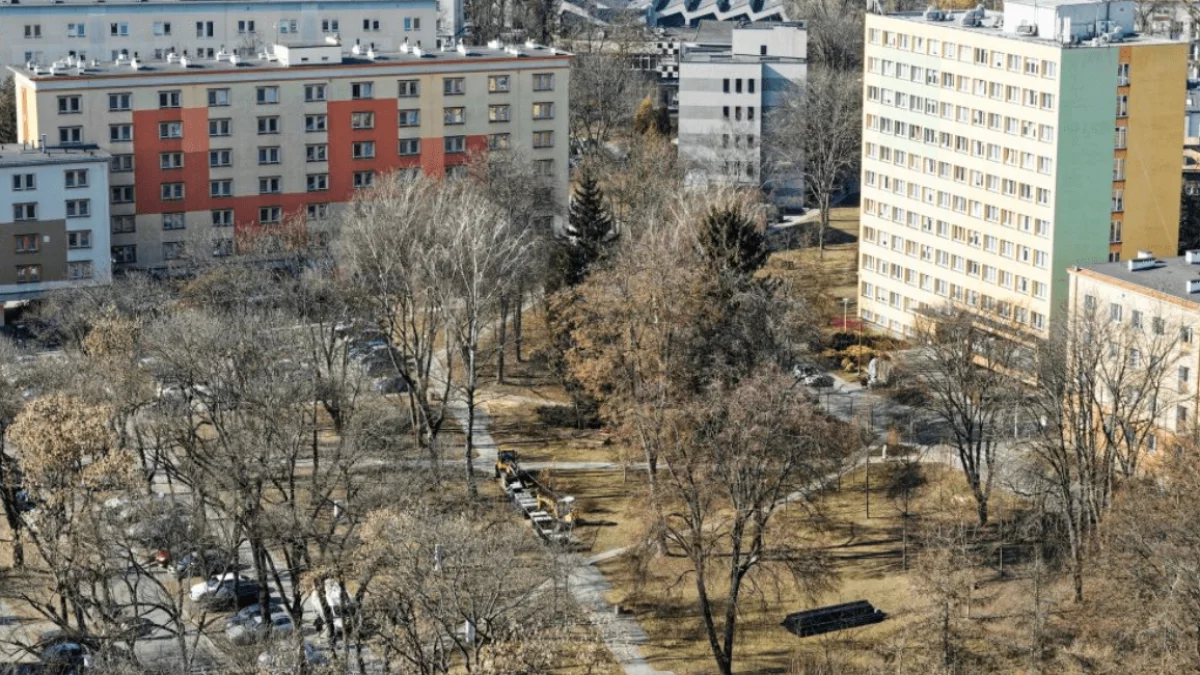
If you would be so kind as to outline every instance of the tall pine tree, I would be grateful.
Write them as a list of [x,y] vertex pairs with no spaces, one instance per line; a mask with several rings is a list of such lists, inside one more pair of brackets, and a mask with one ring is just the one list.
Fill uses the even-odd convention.
[[565,244],[566,248],[564,279],[567,286],[575,286],[582,282],[594,266],[602,260],[617,236],[612,216],[604,202],[603,193],[594,175],[585,169],[571,201],[569,212],[569,225]]
[[732,272],[739,276],[749,278],[768,261],[769,251],[765,237],[739,206],[730,205],[722,207],[712,207],[707,213],[700,231],[700,241],[710,265],[718,272]]

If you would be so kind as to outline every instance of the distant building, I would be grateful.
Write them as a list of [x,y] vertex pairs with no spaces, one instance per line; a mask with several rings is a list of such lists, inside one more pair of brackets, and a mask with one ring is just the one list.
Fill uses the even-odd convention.
[[915,313],[957,303],[990,313],[1038,337],[1044,337],[1066,304],[1068,267],[1129,259],[1143,249],[1162,257],[1177,253],[1187,43],[1135,34],[1133,1],[1008,0],[1002,13],[978,10],[866,16],[859,314],[865,321],[895,334],[912,333]]
[[299,215],[315,222],[331,218],[339,207],[386,172],[401,171],[451,178],[461,175],[471,155],[512,148],[523,150],[544,177],[546,217],[554,217],[567,192],[569,54],[537,45],[475,47],[431,52],[405,46],[396,53],[361,52],[323,43],[279,45],[265,58],[184,59],[172,55],[163,61],[59,64],[60,70],[16,68],[19,139],[63,146],[94,144],[111,153],[111,255],[118,268],[159,268],[208,246],[215,257],[233,252],[238,230],[286,223]]
[[1132,366],[1131,374],[1144,370],[1149,359],[1156,359],[1164,371],[1160,381],[1147,386],[1144,391],[1151,392],[1154,400],[1145,402],[1145,414],[1153,416],[1154,425],[1163,432],[1146,437],[1148,450],[1155,450],[1159,437],[1196,429],[1200,388],[1200,351],[1196,335],[1200,328],[1200,251],[1193,251],[1182,257],[1159,259],[1146,255],[1123,262],[1102,263],[1069,269],[1069,310],[1072,317],[1083,322],[1077,333],[1091,333],[1106,342],[1099,346],[1116,369]]
[[0,5],[0,65],[48,64],[70,56],[87,60],[113,61],[121,54],[146,60],[161,60],[170,52],[195,58],[213,58],[219,51],[248,57],[276,43],[317,41],[336,36],[346,45],[361,44],[364,50],[373,46],[377,52],[395,52],[404,41],[430,49],[438,47],[438,36],[461,33],[461,0],[323,0],[319,2],[282,2],[275,0],[33,0],[1,0]]
[[27,144],[0,145],[0,228],[5,234],[0,240],[0,302],[35,298],[49,290],[78,285],[99,285],[111,282],[109,239],[108,176],[109,154],[95,149],[32,148]]
[[697,26],[703,21],[757,22],[787,21],[783,0],[655,0],[647,6],[647,24],[652,27],[678,28],[688,26]]
[[[764,134],[769,135],[770,110],[802,95],[807,74],[807,31],[804,22],[750,24],[735,27],[727,23],[705,22],[698,31],[704,42],[684,45],[679,65],[678,130],[680,158],[687,164],[688,180],[691,184],[722,183],[766,188],[777,205],[798,208],[803,203],[803,179],[798,169],[782,174],[764,171]],[[729,36],[728,44],[722,44],[712,34],[723,32]]]

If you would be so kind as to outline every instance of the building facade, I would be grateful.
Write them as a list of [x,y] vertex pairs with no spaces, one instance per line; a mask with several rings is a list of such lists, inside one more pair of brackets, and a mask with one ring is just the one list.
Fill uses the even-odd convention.
[[796,209],[803,204],[803,180],[800,171],[792,166],[777,172],[773,166],[765,166],[764,137],[770,134],[770,110],[802,97],[807,73],[807,30],[803,22],[750,24],[729,29],[730,41],[727,47],[707,43],[703,46],[685,47],[679,66],[678,135],[680,157],[686,163],[689,184],[727,183],[740,186],[766,188],[777,205]]
[[1174,255],[1178,244],[1180,163],[1187,59],[1186,43],[1133,35],[1133,2],[1030,2],[1009,0],[1002,14],[980,10],[866,16],[859,316],[870,324],[897,334],[912,333],[916,313],[958,303],[979,308],[1034,336],[1044,336],[1067,302],[1067,267],[1132,257],[1141,249],[1161,256]]
[[524,152],[545,177],[547,189],[561,201],[567,190],[569,55],[538,46],[475,48],[432,53],[410,50],[371,59],[346,57],[338,45],[277,46],[270,59],[180,60],[152,64],[110,64],[53,76],[45,71],[16,68],[19,138],[61,146],[95,144],[112,154],[110,181],[112,256],[118,267],[160,267],[181,256],[191,244],[211,245],[214,255],[231,252],[238,229],[278,225],[299,214],[314,220],[327,219],[360,188],[371,186],[380,174],[401,170],[453,176],[474,155],[507,148]]
[[111,282],[109,238],[108,181],[109,155],[94,149],[62,150],[39,149],[20,144],[0,145],[0,250],[0,302],[34,298],[47,291],[77,285],[98,285]]
[[1200,251],[1191,251],[1185,256],[1161,259],[1145,256],[1122,262],[1104,263],[1069,269],[1069,303],[1071,315],[1078,324],[1076,335],[1090,335],[1105,343],[1094,346],[1099,359],[1102,378],[1123,385],[1118,388],[1127,391],[1124,403],[1139,409],[1123,411],[1154,425],[1153,434],[1140,432],[1150,449],[1174,435],[1195,432],[1200,400],[1200,350],[1196,331],[1200,331]]
[[146,60],[161,59],[171,52],[198,58],[212,58],[220,51],[250,56],[277,43],[317,41],[338,36],[345,45],[360,44],[364,51],[374,45],[375,51],[394,52],[405,42],[428,49],[437,48],[439,12],[437,0],[250,0],[242,3],[229,0],[126,0],[99,2],[76,0],[27,0],[0,3],[0,65],[19,65],[31,62],[47,65],[68,57],[114,61],[121,54]]

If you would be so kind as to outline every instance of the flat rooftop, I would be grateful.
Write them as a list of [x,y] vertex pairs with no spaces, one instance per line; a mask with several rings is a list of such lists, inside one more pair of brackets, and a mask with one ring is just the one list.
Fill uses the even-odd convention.
[[1200,293],[1187,293],[1188,281],[1200,279],[1200,264],[1189,264],[1184,256],[1156,260],[1154,265],[1145,269],[1130,270],[1127,262],[1100,263],[1080,267],[1072,270],[1090,276],[1104,276],[1200,305]]
[[31,166],[53,164],[64,164],[86,162],[108,162],[111,157],[108,153],[93,146],[69,147],[48,147],[44,150],[24,144],[15,143],[13,144],[0,144],[0,167]]
[[[353,67],[393,65],[407,65],[464,62],[487,60],[518,60],[525,58],[571,57],[568,52],[538,45],[520,46],[477,46],[467,47],[464,54],[454,49],[444,51],[431,49],[378,53],[369,59],[365,54],[357,55],[343,53],[337,62],[319,61],[285,64],[276,56],[231,57],[227,55],[216,58],[183,57],[186,61],[186,68],[181,59],[177,61],[144,59],[140,57],[121,61],[105,60],[88,60],[82,68],[62,62],[55,64],[37,64],[32,70],[23,64],[7,66],[10,70],[36,82],[101,77],[153,76],[174,75],[201,75],[217,73],[244,73],[283,71],[310,68]],[[325,48],[332,46],[322,43],[297,43],[283,45],[294,50],[314,47]],[[131,60],[138,61],[138,70],[133,69]],[[51,74],[51,65],[55,72]]]
[[[1053,36],[1028,35],[1012,32],[1006,32],[1003,28],[1004,12],[988,10],[978,26],[966,26],[959,23],[964,14],[974,10],[941,10],[947,18],[939,21],[927,20],[924,12],[907,12],[889,13],[885,17],[943,28],[961,31],[965,34],[993,36],[1030,44],[1053,45],[1065,49],[1088,48],[1103,48],[1125,44],[1170,44],[1187,42],[1185,40],[1153,35],[1133,34],[1123,36],[1119,42],[1111,42],[1094,45],[1089,41],[1085,40],[1072,44],[1064,44]],[[1095,0],[1058,0],[1030,2],[1006,0],[1012,4],[1041,7],[1040,8],[1098,4]]]
[[717,63],[750,64],[778,63],[791,64],[802,64],[807,62],[806,58],[763,55],[735,55],[724,52],[689,51],[681,61],[685,63]]

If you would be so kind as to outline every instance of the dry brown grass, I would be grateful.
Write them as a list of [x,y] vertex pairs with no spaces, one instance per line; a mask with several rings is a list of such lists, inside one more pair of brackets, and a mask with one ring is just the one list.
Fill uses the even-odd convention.
[[849,317],[856,315],[858,242],[859,236],[859,210],[856,206],[833,209],[831,213],[831,234],[829,239],[838,243],[827,245],[823,258],[816,248],[803,248],[773,253],[765,269],[765,273],[788,281],[794,290],[819,306],[827,321],[842,318],[842,298],[850,298]]

